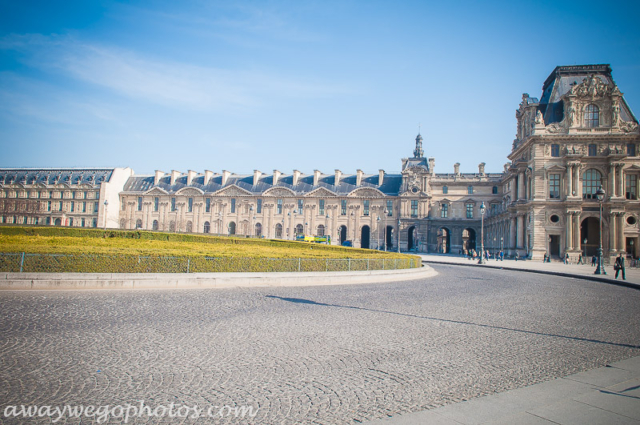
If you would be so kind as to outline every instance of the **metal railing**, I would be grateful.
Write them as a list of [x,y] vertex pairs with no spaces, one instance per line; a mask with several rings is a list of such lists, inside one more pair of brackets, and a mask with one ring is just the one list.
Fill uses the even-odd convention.
[[226,257],[167,257],[123,255],[81,254],[83,255],[16,253],[0,253],[0,271],[18,273],[208,273],[231,272],[309,272],[391,270],[421,267],[420,259],[391,258],[379,259],[368,258],[362,259],[285,258],[248,258]]

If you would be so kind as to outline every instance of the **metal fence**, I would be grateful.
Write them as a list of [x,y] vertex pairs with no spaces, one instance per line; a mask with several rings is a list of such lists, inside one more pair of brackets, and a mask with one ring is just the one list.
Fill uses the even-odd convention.
[[111,255],[93,255],[89,254],[77,255],[56,254],[0,253],[0,272],[29,273],[185,273],[238,272],[304,272],[390,270],[421,267],[420,259],[332,259],[300,258],[246,258],[224,257],[170,257]]

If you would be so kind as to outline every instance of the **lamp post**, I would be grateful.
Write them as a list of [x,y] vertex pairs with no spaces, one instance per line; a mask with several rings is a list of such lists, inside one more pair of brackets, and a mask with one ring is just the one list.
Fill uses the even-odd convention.
[[634,241],[632,238],[629,242],[631,250],[632,259],[635,259],[635,251],[633,247],[634,243]]
[[305,222],[304,234],[307,235],[308,222]]
[[[251,229],[249,229],[249,236],[252,237],[253,235],[253,228],[254,230],[253,224],[254,223],[250,222]],[[250,205],[249,211],[250,213],[250,219],[253,214],[253,205]],[[252,218],[255,220],[255,217]]]
[[596,192],[596,196],[598,200],[600,205],[599,214],[600,214],[599,233],[600,238],[599,242],[598,255],[598,265],[593,274],[601,274],[606,275],[606,272],[603,266],[602,261],[603,252],[602,245],[602,213],[603,201],[605,196],[605,192],[601,186]]
[[586,257],[586,249],[587,239],[586,237],[583,241],[584,249],[584,253],[583,255],[585,259]]
[[289,212],[287,213],[288,219],[289,226],[288,224],[287,229],[287,240],[289,236],[289,230],[291,226],[291,212]]
[[378,216],[376,221],[377,227],[377,248],[379,251],[380,235],[379,228],[381,219],[380,216]]
[[329,221],[331,217],[330,218],[329,214],[326,214],[325,231],[325,235],[328,236],[329,241],[331,238],[331,233],[329,230]]
[[400,228],[401,222],[399,217],[398,219],[398,223],[397,240],[397,252],[400,253]]
[[482,202],[480,206],[481,222],[481,247],[480,258],[478,262],[478,264],[485,264],[484,257],[484,233],[483,235],[484,228],[483,221],[486,210],[484,202]]
[[500,251],[503,251],[503,237],[501,237],[500,240],[501,242],[500,247]]
[[385,216],[384,223],[384,250],[386,253],[387,247],[387,223],[388,211],[386,208],[384,211],[384,218]]
[[493,242],[493,247],[494,253],[494,257],[497,258],[496,253],[496,248],[497,250],[496,243],[496,238],[494,235]]
[[104,214],[105,214],[104,223],[104,229],[106,229],[107,225],[107,216],[108,202],[106,199],[104,202],[105,209]]
[[355,215],[353,211],[352,211],[350,215],[353,220],[353,222],[354,236],[352,240],[352,245],[350,246],[354,247],[355,246],[356,234],[356,230]]
[[281,233],[280,238],[283,239],[284,239],[284,227],[285,221],[283,217],[282,222],[281,229]]

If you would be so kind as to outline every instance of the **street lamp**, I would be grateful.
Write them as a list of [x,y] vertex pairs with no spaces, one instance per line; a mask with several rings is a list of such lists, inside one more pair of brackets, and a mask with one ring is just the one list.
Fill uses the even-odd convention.
[[386,208],[384,211],[384,218],[385,216],[384,223],[384,250],[386,253],[387,243],[387,223],[388,211]]
[[352,211],[350,215],[353,220],[354,237],[352,241],[352,247],[356,246],[355,245],[356,237],[356,224],[355,215],[353,211]]
[[500,251],[503,251],[503,237],[501,237],[500,240],[501,242],[500,247]]
[[377,229],[377,248],[379,251],[380,235],[379,228],[381,219],[380,216],[378,216],[376,221]]
[[586,237],[583,241],[584,249],[584,258],[586,258],[586,249],[587,239]]
[[484,216],[486,209],[484,202],[482,202],[480,206],[481,224],[481,247],[480,258],[478,264],[485,264],[484,257],[484,238],[483,234],[484,226],[483,224]]
[[328,236],[329,241],[331,238],[331,233],[329,229],[329,221],[331,217],[330,218],[329,214],[326,214],[325,231],[325,236]]
[[397,241],[397,252],[400,253],[400,228],[401,222],[399,217],[398,219],[398,224]]
[[107,225],[107,216],[108,200],[105,200],[104,203],[105,208],[104,215],[105,213],[104,225],[104,229],[106,229]]
[[602,259],[603,254],[602,243],[602,213],[603,201],[605,197],[605,192],[601,185],[596,192],[597,201],[598,199],[600,206],[599,212],[600,216],[599,231],[600,241],[599,239],[598,258],[598,265],[593,274],[601,274],[606,275],[606,272],[603,266]]
[[[253,223],[250,223],[250,226],[252,226],[249,230],[249,236],[252,237],[253,235]],[[253,205],[250,205],[249,211],[250,213],[250,218],[253,214]],[[253,218],[255,222],[255,217],[253,217]]]

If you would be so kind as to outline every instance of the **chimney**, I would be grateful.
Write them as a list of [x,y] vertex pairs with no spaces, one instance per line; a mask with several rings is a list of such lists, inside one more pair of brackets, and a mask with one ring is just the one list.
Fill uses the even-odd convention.
[[154,185],[158,185],[158,184],[160,180],[164,175],[165,174],[163,171],[157,170],[155,171],[154,184]]
[[181,172],[174,170],[172,170],[171,173],[171,177],[170,184],[173,185],[175,184],[176,178],[180,176],[181,174]]
[[454,172],[456,176],[459,176],[460,174],[460,163],[455,163],[454,166]]
[[198,173],[192,170],[188,170],[187,177],[187,185],[189,186],[192,184],[193,180],[193,178],[197,176]]
[[432,176],[435,176],[435,158],[431,157],[432,158],[428,158],[429,169],[431,173]]
[[482,176],[486,175],[485,174],[485,165],[487,165],[483,162],[478,165],[479,173]]
[[205,170],[204,175],[204,185],[206,186],[209,182],[211,178],[212,178],[214,174],[213,172],[209,170]]
[[278,180],[282,173],[280,171],[276,170],[274,170],[273,173],[273,185],[275,186],[278,182]]
[[301,171],[295,170],[293,172],[293,186],[297,186],[299,181],[299,178],[301,174],[300,172]]
[[357,187],[361,186],[362,181],[363,171],[359,169],[357,170],[356,185]]
[[335,186],[339,185],[340,179],[342,174],[340,170],[336,169],[335,172],[335,179],[334,184]]
[[383,169],[379,169],[379,177],[378,186],[382,186],[384,179],[385,171]]
[[253,186],[255,186],[257,185],[262,174],[263,173],[258,170],[254,170],[253,179]]
[[319,181],[320,175],[321,177],[321,172],[318,170],[314,170],[313,186],[317,186]]
[[222,186],[226,186],[228,179],[231,174],[232,173],[226,170],[223,170],[222,173]]

